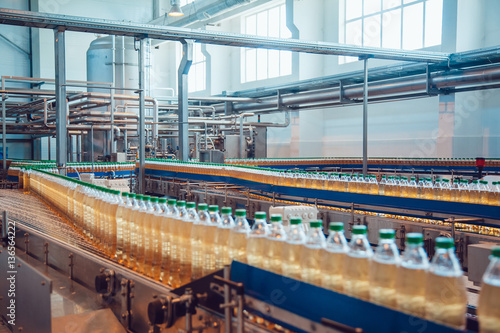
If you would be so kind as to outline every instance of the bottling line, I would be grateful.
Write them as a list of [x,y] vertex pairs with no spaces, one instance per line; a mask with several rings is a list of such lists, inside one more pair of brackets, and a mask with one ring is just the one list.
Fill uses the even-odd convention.
[[[84,213],[76,213],[75,205],[91,205],[69,194],[77,188],[120,196],[148,195],[228,208],[233,212],[243,209],[251,222],[264,212],[271,217],[278,213],[287,229],[298,215],[304,224],[311,221],[326,230],[331,222],[341,222],[348,240],[360,229],[367,231],[366,240],[372,248],[378,246],[380,230],[394,229],[394,241],[398,251],[405,251],[408,234],[421,233],[424,251],[432,258],[437,240],[444,237],[455,250],[459,265],[472,285],[479,286],[492,248],[500,243],[499,159],[370,158],[367,154],[367,123],[364,117],[363,158],[267,158],[267,129],[290,127],[290,112],[362,103],[365,117],[369,103],[426,97],[495,88],[500,78],[498,47],[455,53],[391,50],[195,30],[0,8],[0,24],[15,25],[54,30],[55,54],[55,79],[8,76],[1,77],[2,110],[3,166],[0,194],[2,245],[0,249],[0,330],[43,333],[92,331],[123,332],[397,332],[479,332],[475,306],[467,306],[464,327],[455,328],[331,290],[236,260],[217,270],[178,285],[126,265],[114,256],[113,245],[119,237],[96,238],[84,225]],[[364,71],[340,74],[272,87],[242,91],[223,96],[195,97],[187,95],[187,73],[191,64],[193,41],[209,44],[359,57],[364,60]],[[159,100],[151,96],[146,81],[152,39],[181,41],[183,54],[179,70],[179,95]],[[65,31],[110,35],[93,40],[87,52],[87,81],[65,80]],[[33,138],[33,161],[7,159],[6,134],[30,134]],[[41,138],[56,136],[56,159],[49,153],[43,162]],[[367,63],[370,58],[407,62],[368,69]],[[282,121],[260,122],[260,113],[281,112]],[[468,287],[468,294],[477,294],[479,289]],[[25,83],[31,88],[18,88]]]

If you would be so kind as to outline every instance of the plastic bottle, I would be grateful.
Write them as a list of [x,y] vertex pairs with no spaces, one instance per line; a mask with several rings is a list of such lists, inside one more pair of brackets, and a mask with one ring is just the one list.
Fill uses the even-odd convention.
[[277,274],[282,274],[282,253],[283,245],[286,241],[287,237],[285,230],[282,224],[282,216],[279,214],[271,214],[271,224],[269,228],[269,233],[265,241],[265,246],[264,244],[266,250],[264,258],[264,267],[268,270]]
[[406,236],[406,247],[401,257],[400,267],[398,269],[396,283],[396,295],[397,307],[399,311],[405,312],[417,317],[424,317],[425,313],[425,291],[427,271],[429,267],[428,257],[423,247],[423,238],[422,234],[416,233],[408,233]]
[[171,253],[171,234],[172,222],[174,219],[174,217],[178,215],[178,211],[176,207],[176,199],[167,199],[167,209],[164,211],[163,216],[164,218],[162,222],[161,229],[162,252],[160,280],[165,284],[170,284],[170,275]]
[[477,180],[473,180],[471,184],[469,184],[469,203],[479,204],[479,192],[480,194],[479,181]]
[[354,225],[352,228],[352,237],[348,245],[348,250],[344,264],[344,292],[348,295],[362,299],[367,300],[369,299],[369,282],[370,260],[373,255],[373,252],[367,238],[367,227],[364,225]]
[[401,197],[409,197],[409,187],[408,178],[406,177],[401,177],[400,186],[399,192]]
[[248,222],[246,218],[246,209],[235,209],[235,226],[231,229],[229,237],[228,245],[229,251],[229,256],[230,260],[235,260],[243,263],[247,263],[246,249],[247,245],[247,237],[251,230]]
[[142,215],[146,212],[147,208],[143,195],[137,193],[136,197],[138,205],[138,209],[134,211],[131,219],[130,228],[130,238],[131,242],[129,258],[129,268],[136,270],[138,265],[137,258],[139,249],[142,244],[142,236],[141,231],[140,222]]
[[122,196],[121,196],[119,191],[111,190],[112,197],[111,197],[108,211],[107,212],[107,221],[106,236],[108,247],[108,254],[113,258],[116,252],[117,242],[117,225],[116,216],[118,209],[123,202]]
[[168,212],[167,202],[167,198],[158,198],[158,204],[159,208],[157,211],[155,208],[155,213],[151,223],[152,239],[151,254],[147,254],[151,256],[151,277],[156,280],[159,280],[161,276],[161,270],[162,248],[162,236],[161,229],[165,219],[164,213]]
[[215,245],[214,249],[215,253],[215,270],[223,269],[224,265],[229,265],[231,262],[229,254],[229,249],[228,247],[230,231],[235,225],[234,221],[232,217],[232,211],[231,207],[222,207],[221,212],[220,224],[217,227],[215,234]]
[[379,229],[379,242],[370,265],[370,301],[374,303],[388,307],[395,308],[396,306],[396,284],[397,270],[399,262],[399,252],[395,242],[395,231],[392,229]]
[[181,239],[180,256],[180,272],[179,274],[181,285],[191,282],[191,236],[193,225],[199,218],[195,208],[196,204],[193,202],[186,202],[186,212],[187,214],[183,217],[180,232]]
[[478,309],[477,309],[479,324],[479,329],[480,333],[494,333],[499,332],[500,328],[500,247],[494,247],[492,250],[492,254],[490,257],[490,262],[483,276],[481,289],[479,297]]
[[489,194],[488,203],[490,205],[499,205],[500,207],[500,182],[493,182],[492,185],[493,185],[492,190]]
[[191,279],[194,280],[201,278],[203,276],[202,271],[204,254],[203,250],[203,236],[207,229],[207,224],[210,223],[210,216],[208,212],[208,206],[204,203],[200,203],[198,206],[198,213],[199,219],[195,221],[191,232]]
[[333,290],[339,292],[343,292],[343,266],[348,249],[348,245],[344,233],[344,224],[341,222],[331,222],[329,226],[329,235],[326,240],[325,251],[322,252],[322,263],[321,261],[322,279],[321,284],[323,288]]
[[479,203],[485,205],[483,204],[488,204],[489,200],[490,186],[489,187],[488,181],[481,180],[479,183]]
[[153,273],[153,261],[154,251],[158,250],[157,246],[155,242],[157,240],[155,227],[156,227],[155,223],[156,217],[162,213],[162,210],[160,206],[158,197],[150,197],[150,203],[152,210],[149,208],[143,220],[144,245],[143,243],[144,253],[144,259],[143,270],[145,275],[152,277]]
[[136,269],[139,273],[144,274],[145,254],[146,249],[145,245],[147,240],[146,237],[149,239],[146,235],[147,230],[146,227],[146,220],[149,220],[154,214],[154,207],[151,201],[152,198],[148,195],[143,195],[143,203],[145,208],[142,211],[140,208],[135,227],[136,233],[136,263]]
[[133,193],[129,193],[129,197],[131,201],[131,205],[125,213],[123,225],[123,240],[124,238],[122,264],[130,268],[130,256],[132,249],[132,243],[133,239],[131,238],[136,235],[132,231],[134,224],[134,219],[136,211],[139,209],[139,202],[137,199],[137,195]]
[[282,275],[298,280],[301,278],[301,252],[306,241],[306,236],[301,217],[295,217],[290,219],[290,227],[287,234],[287,241],[283,244],[282,255]]
[[322,229],[323,220],[314,220],[310,222],[310,228],[307,234],[306,241],[302,249],[301,258],[301,279],[305,282],[320,286],[322,278],[321,275],[321,253],[326,244],[326,239]]
[[450,238],[438,237],[436,240],[436,247],[435,254],[430,265],[426,283],[426,318],[432,321],[460,329],[465,328],[465,318],[467,302],[466,291],[460,264],[455,254],[454,240]]
[[204,256],[202,268],[202,273],[204,276],[209,274],[215,271],[215,262],[216,262],[214,246],[215,246],[215,238],[217,227],[221,224],[221,219],[219,213],[219,207],[216,205],[209,205],[209,212],[210,218],[206,226],[206,230],[203,236],[203,256]]
[[183,225],[183,219],[187,218],[186,202],[182,200],[178,200],[176,204],[177,209],[176,213],[170,220],[170,265],[169,269],[170,275],[169,279],[171,287],[176,288],[181,285],[180,276],[180,260],[182,248],[182,237],[181,232]]
[[118,207],[115,218],[117,227],[116,232],[116,238],[117,244],[116,242],[115,260],[121,263],[123,262],[124,240],[124,233],[126,213],[127,209],[132,205],[131,201],[129,197],[129,193],[123,191],[122,196],[122,200]]
[[385,175],[381,176],[381,181],[379,182],[378,193],[380,195],[388,195],[385,192],[385,187],[387,183],[387,177],[388,176]]
[[263,265],[264,263],[264,258],[266,249],[264,248],[265,244],[265,239],[269,233],[268,226],[266,220],[266,212],[255,212],[255,218],[254,223],[248,236],[247,243],[247,256],[248,264],[259,268],[266,269]]
[[470,201],[470,194],[468,181],[464,179],[461,179],[460,182],[460,197],[458,201],[466,203],[469,203]]
[[418,194],[417,193],[417,186],[416,179],[413,175],[410,179],[410,182],[408,183],[407,192],[407,197],[412,198],[417,198]]

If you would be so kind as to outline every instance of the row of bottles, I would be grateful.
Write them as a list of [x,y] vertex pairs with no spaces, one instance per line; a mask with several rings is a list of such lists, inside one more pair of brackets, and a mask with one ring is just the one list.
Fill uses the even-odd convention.
[[[135,169],[135,162],[98,162],[94,163],[88,162],[69,162],[67,165],[67,173],[73,173],[77,172],[79,173],[102,172],[113,172],[124,171],[133,172]],[[55,173],[59,172],[55,162],[50,161],[38,162],[25,161],[23,162],[13,162],[9,169],[25,172],[32,169],[37,170],[42,169],[48,172]]]
[[[128,193],[117,192],[42,171],[34,171],[29,174],[29,188],[61,212],[86,236],[114,260],[130,268],[173,287],[177,287],[215,271],[236,260],[286,276],[421,317],[443,324],[459,328],[464,328],[467,301],[462,271],[454,250],[454,241],[448,238],[437,238],[435,254],[430,264],[423,248],[423,236],[416,233],[407,234],[406,249],[401,256],[395,243],[395,231],[391,229],[380,229],[378,247],[373,251],[366,236],[367,226],[358,225],[352,226],[352,237],[349,243],[345,239],[342,222],[330,223],[328,238],[323,234],[321,219],[312,221],[307,235],[300,218],[292,218],[288,232],[283,228],[281,214],[271,215],[268,225],[266,213],[257,211],[252,228],[248,223],[245,210],[237,209],[233,220],[231,208],[212,205],[199,204],[197,211],[195,203]],[[493,250],[492,260],[484,278],[484,287],[481,292],[478,312],[482,332],[496,332],[500,326],[499,300],[500,288],[500,248]]]
[[282,171],[276,169],[262,168],[252,166],[188,162],[165,160],[149,160],[145,163],[147,168],[168,171],[230,177],[273,185],[355,193],[435,200],[491,205],[500,205],[500,182],[492,182],[491,184],[484,180],[474,180],[470,182],[464,179],[436,179],[421,177],[400,177],[383,175],[379,181],[375,175],[365,175],[357,174],[297,171]]

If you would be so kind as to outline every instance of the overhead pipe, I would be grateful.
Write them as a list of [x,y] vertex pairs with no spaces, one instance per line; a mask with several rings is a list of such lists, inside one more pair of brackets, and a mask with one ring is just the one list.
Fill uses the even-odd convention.
[[[476,68],[460,70],[455,70],[432,74],[429,80],[429,85],[438,89],[445,89],[481,83],[490,84],[500,81],[500,65],[491,65],[486,68]],[[325,89],[314,91],[308,91],[291,94],[284,94],[280,96],[280,102],[281,106],[293,109],[299,109],[303,106],[310,107],[310,106],[319,107],[323,103],[329,103],[328,106],[342,104],[339,86],[334,88]],[[425,75],[420,75],[416,77],[406,77],[370,83],[368,86],[368,93],[370,98],[381,96],[389,97],[391,95],[420,92],[421,93],[426,91],[427,83],[427,79]],[[280,110],[276,108],[278,101],[278,96],[261,97],[261,103],[233,103],[233,110],[239,112],[248,112],[246,111],[258,112],[264,110],[268,112],[275,112]],[[344,87],[342,97],[349,100],[361,100],[363,97],[363,83]],[[219,104],[215,106],[216,112],[224,112],[224,104]]]

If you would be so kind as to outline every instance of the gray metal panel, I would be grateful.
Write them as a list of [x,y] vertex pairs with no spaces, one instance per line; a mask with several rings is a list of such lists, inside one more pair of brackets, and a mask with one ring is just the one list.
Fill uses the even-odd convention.
[[255,158],[263,158],[267,157],[267,128],[265,127],[256,127],[255,130],[254,141],[255,139]]
[[[5,247],[0,249],[0,265],[2,268],[0,271],[0,279],[2,282],[0,285],[0,315],[8,320],[14,319],[12,329],[18,331],[44,333],[51,333],[51,299],[52,281],[33,268],[25,261],[16,256],[15,261],[14,268],[8,268],[7,262],[9,255]],[[12,285],[4,282],[13,275],[13,282],[14,289],[10,289]],[[14,314],[14,317],[7,317],[7,311]],[[15,310],[7,310],[8,306],[15,307]],[[16,295],[8,295],[13,290]],[[14,300],[13,306],[9,305]]]
[[192,39],[199,42],[211,44],[284,50],[322,54],[357,56],[371,56],[375,58],[410,61],[440,62],[449,60],[449,54],[420,51],[408,51],[373,48],[322,42],[304,41],[291,39],[267,38],[257,36],[180,28],[164,26],[158,26],[100,19],[13,10],[5,9],[0,9],[0,23],[5,24],[31,26],[42,28],[54,28],[58,26],[64,26],[67,30],[74,31],[142,37],[147,36],[152,39],[173,40]]
[[494,246],[498,246],[498,244],[491,244],[476,244],[468,245],[468,279],[478,285],[481,283],[482,277],[489,263],[489,255],[491,254],[491,250]]
[[224,151],[225,158],[239,158],[239,154],[240,146],[239,148],[240,140],[240,136],[238,135],[226,135],[225,138],[225,153]]

